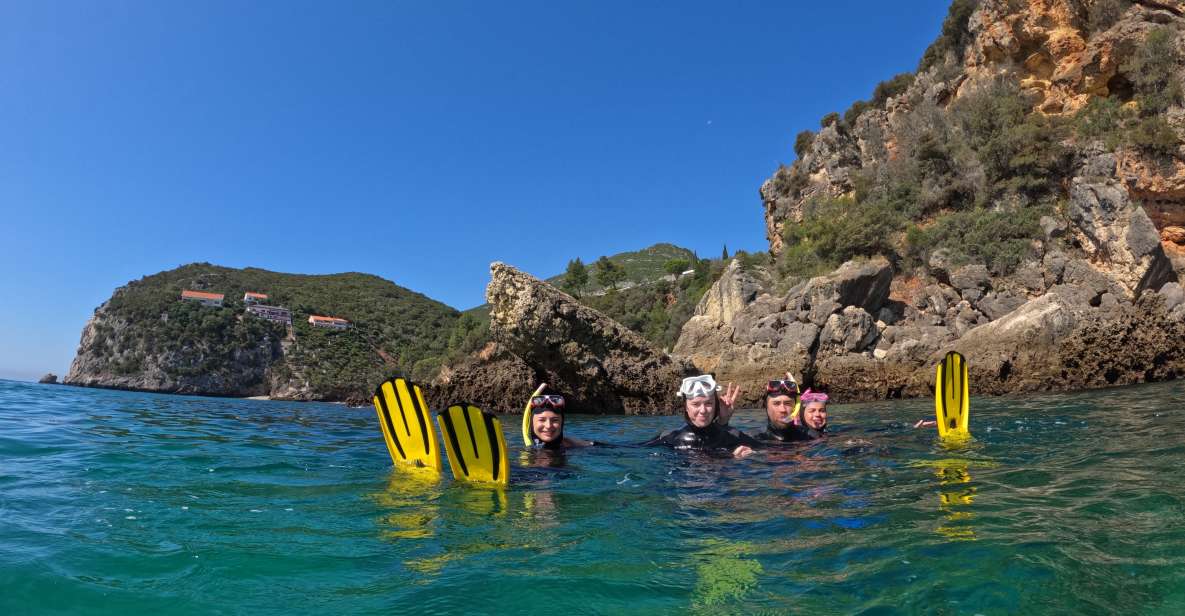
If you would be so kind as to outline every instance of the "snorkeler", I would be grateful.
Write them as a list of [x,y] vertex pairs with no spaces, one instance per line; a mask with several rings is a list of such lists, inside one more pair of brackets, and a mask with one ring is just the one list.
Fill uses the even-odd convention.
[[767,428],[762,432],[757,434],[753,437],[759,441],[772,442],[789,442],[803,439],[799,438],[799,431],[793,423],[800,420],[798,405],[799,388],[791,373],[787,372],[786,379],[771,380],[766,385],[766,391],[762,398],[767,417]]
[[741,391],[730,386],[724,397],[719,396],[719,387],[711,375],[701,375],[683,379],[679,392],[685,403],[685,426],[662,434],[644,443],[643,446],[667,446],[675,449],[694,450],[713,450],[726,451],[738,458],[752,454],[755,447],[760,447],[760,443],[739,430],[718,424],[717,418],[731,416],[733,403]]
[[558,394],[542,394],[546,387],[546,383],[539,386],[530,399],[524,412],[523,435],[525,443],[529,446],[550,450],[559,450],[570,448],[593,446],[595,442],[565,437],[563,432],[565,420],[564,411],[566,404],[565,396]]
[[825,436],[827,425],[827,407],[829,400],[828,394],[821,392],[816,392],[808,388],[800,395],[801,409],[800,416],[794,426],[797,434],[796,440],[815,440]]

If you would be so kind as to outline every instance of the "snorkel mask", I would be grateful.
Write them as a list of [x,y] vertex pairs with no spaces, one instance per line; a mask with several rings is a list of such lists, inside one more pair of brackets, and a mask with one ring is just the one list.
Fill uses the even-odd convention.
[[687,400],[694,398],[715,395],[720,389],[712,375],[701,375],[697,376],[689,377],[683,379],[679,390],[679,396]]
[[[685,402],[684,412],[687,423],[697,431],[713,426],[719,414],[718,399],[716,395],[720,388],[712,375],[700,375],[684,378],[680,386],[679,395]],[[686,403],[694,399],[703,397],[711,397],[712,418],[706,427],[696,427],[687,409]]]
[[[563,424],[567,422],[564,414],[565,398],[560,394],[535,395],[530,401],[530,413],[532,420],[530,424],[530,435],[537,444],[552,448],[561,446],[563,442]],[[550,410],[560,416],[562,422],[557,438],[550,442],[544,442],[535,434],[533,416]]]
[[[824,410],[829,402],[829,397],[827,393],[817,391],[813,391],[809,387],[801,394],[800,399],[803,411],[800,417],[796,418],[802,422],[802,425],[806,425],[805,418],[806,405],[813,402],[820,402],[824,404]],[[820,432],[824,431],[827,426],[826,421],[822,426],[816,430]]]

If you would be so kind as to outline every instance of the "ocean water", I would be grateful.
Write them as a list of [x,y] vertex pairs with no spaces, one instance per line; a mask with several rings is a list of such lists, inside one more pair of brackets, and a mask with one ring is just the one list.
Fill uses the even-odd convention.
[[[518,451],[515,417],[504,421],[513,456],[511,488],[499,491],[393,471],[372,410],[330,405],[169,396],[0,381],[0,614],[445,614],[809,613],[816,614],[1185,614],[1185,383],[1154,384],[1092,392],[972,400],[973,444],[943,448],[931,429],[913,430],[912,421],[934,413],[926,400],[832,407],[827,442],[772,452],[739,462],[632,447],[586,449],[550,461]],[[628,445],[678,425],[677,418],[573,417],[568,434]],[[754,411],[738,413],[733,425],[756,432],[764,419]]]

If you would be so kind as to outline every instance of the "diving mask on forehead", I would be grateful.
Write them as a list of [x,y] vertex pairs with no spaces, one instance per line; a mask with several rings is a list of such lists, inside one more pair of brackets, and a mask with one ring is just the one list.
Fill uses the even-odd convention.
[[697,376],[684,378],[680,386],[679,395],[686,399],[697,398],[697,397],[713,395],[720,389],[713,377],[710,375],[701,375]]

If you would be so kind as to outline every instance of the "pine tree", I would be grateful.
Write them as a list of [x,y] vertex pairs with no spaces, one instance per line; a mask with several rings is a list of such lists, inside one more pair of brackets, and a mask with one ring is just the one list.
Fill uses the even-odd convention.
[[564,278],[561,284],[563,289],[574,295],[578,295],[587,285],[589,281],[589,274],[587,269],[580,258],[576,258],[568,262]]
[[722,255],[722,257],[721,257],[723,261],[727,262],[729,258],[729,250],[728,252],[727,244],[724,244]]
[[626,273],[624,269],[604,256],[602,256],[595,262],[594,266],[596,270],[595,274],[598,283],[605,287],[616,290],[618,284],[624,280]]

